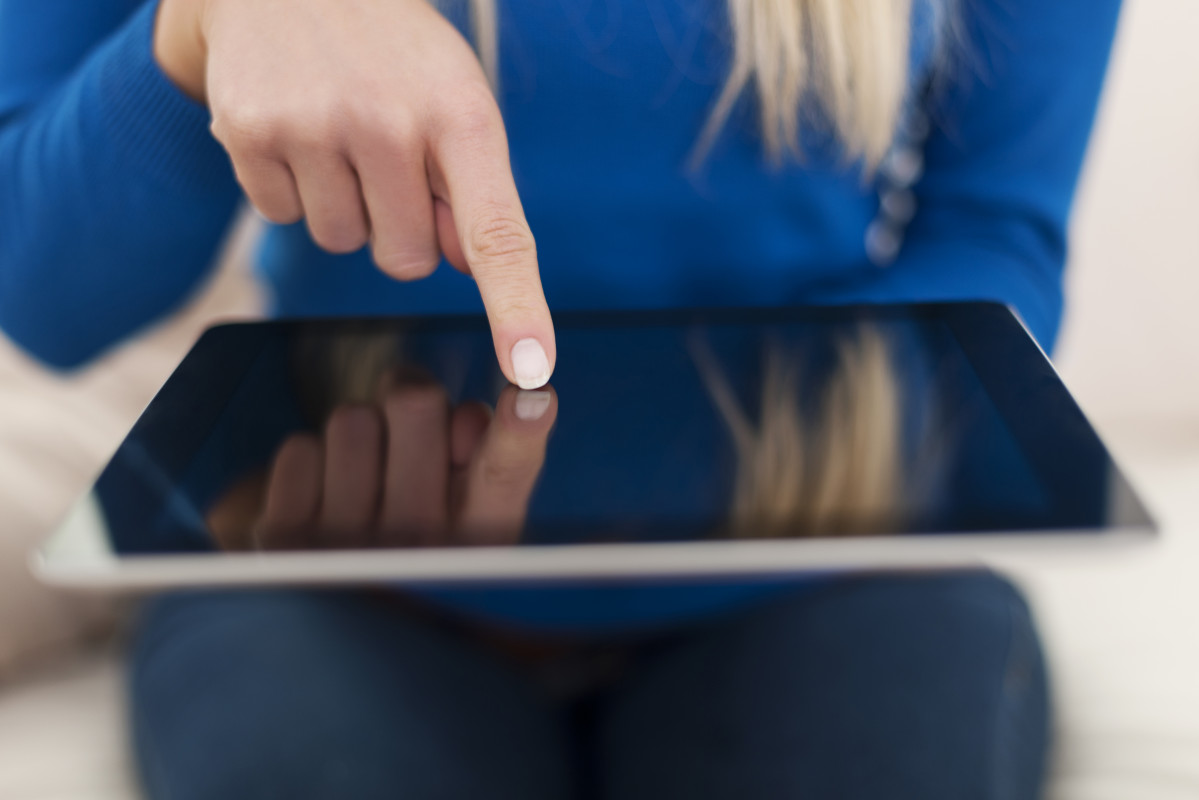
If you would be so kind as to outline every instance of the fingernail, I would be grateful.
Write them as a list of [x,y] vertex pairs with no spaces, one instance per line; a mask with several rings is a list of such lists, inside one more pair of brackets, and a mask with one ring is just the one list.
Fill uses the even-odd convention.
[[519,420],[532,422],[541,419],[550,405],[551,397],[549,391],[523,390],[516,395],[514,406],[514,413]]
[[516,384],[522,389],[536,389],[544,385],[548,380],[550,372],[548,360],[544,350],[538,341],[532,338],[528,338],[518,341],[513,347],[511,353],[511,360]]

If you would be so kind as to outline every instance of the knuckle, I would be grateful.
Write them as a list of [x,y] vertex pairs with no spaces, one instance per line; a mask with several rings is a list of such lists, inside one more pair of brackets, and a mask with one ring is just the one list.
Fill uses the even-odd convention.
[[210,129],[214,137],[229,149],[253,155],[267,155],[289,146],[298,146],[307,149],[337,147],[351,119],[346,103],[340,96],[321,91],[312,96],[293,101],[286,98],[273,98],[266,100],[235,100],[213,105]]
[[444,93],[448,99],[441,104],[439,117],[444,128],[443,133],[468,139],[490,136],[503,129],[502,117],[496,101],[487,84],[470,81],[457,86],[452,93]]
[[318,244],[325,250],[335,255],[345,255],[353,253],[361,249],[365,243],[365,237],[358,237],[347,235],[337,235],[339,236],[326,237],[324,241],[318,241]]
[[346,125],[346,116],[343,101],[322,91],[301,99],[284,98],[272,103],[264,114],[268,115],[275,146],[305,151],[318,150],[327,150],[337,147]]
[[480,216],[466,231],[463,246],[464,255],[469,265],[505,265],[535,258],[536,249],[535,242],[527,222],[519,216],[505,211],[493,210]]
[[343,126],[339,116],[335,111],[323,107],[319,107],[304,115],[289,115],[280,124],[282,135],[288,142],[304,151],[323,151],[333,149],[339,142]]
[[419,127],[415,121],[406,117],[401,117],[384,122],[379,134],[384,146],[392,153],[413,157],[417,155],[421,147],[421,136]]
[[408,153],[416,149],[421,140],[421,129],[416,118],[403,111],[391,111],[381,112],[375,109],[368,109],[355,111],[354,124],[369,143],[382,147],[392,152]]
[[214,109],[211,130],[214,137],[229,149],[254,154],[260,154],[272,151],[279,143],[282,134],[280,122],[276,117],[263,109],[250,105],[237,105],[222,109]]
[[275,458],[276,469],[281,464],[286,464],[320,454],[321,446],[319,439],[310,433],[300,433],[289,436],[280,447]]
[[443,410],[448,404],[448,394],[442,386],[433,383],[405,384],[391,392],[386,401],[387,411],[398,416],[426,416]]
[[481,139],[493,135],[500,126],[498,114],[494,109],[482,104],[472,104],[459,110],[456,120],[456,133],[467,139]]
[[427,277],[435,271],[440,262],[440,258],[436,253],[403,251],[386,251],[376,247],[373,251],[373,257],[376,264],[385,274],[402,281],[410,281]]
[[313,240],[323,249],[334,254],[346,254],[355,252],[363,248],[366,243],[368,235],[364,226],[352,223],[344,223],[328,225],[314,224],[310,220],[310,230]]
[[337,406],[330,414],[326,424],[326,431],[330,433],[343,433],[353,429],[361,416],[360,407],[349,405]]
[[263,204],[255,204],[256,211],[269,222],[280,225],[291,225],[303,218],[302,209],[296,206],[277,204]]

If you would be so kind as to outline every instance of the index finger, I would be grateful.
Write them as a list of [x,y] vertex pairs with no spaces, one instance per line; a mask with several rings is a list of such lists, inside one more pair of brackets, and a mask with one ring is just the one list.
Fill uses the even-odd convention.
[[552,387],[531,391],[507,387],[498,399],[494,416],[468,466],[456,528],[467,542],[474,544],[497,544],[518,538],[524,526],[529,501],[545,461],[547,442],[557,416],[557,397]]
[[535,244],[513,180],[502,118],[489,92],[468,93],[474,100],[460,102],[462,109],[449,114],[431,141],[435,189],[443,182],[461,251],[478,286],[490,322],[497,358],[507,379],[524,389],[537,389],[547,382],[555,365],[556,351],[553,326],[540,279]]

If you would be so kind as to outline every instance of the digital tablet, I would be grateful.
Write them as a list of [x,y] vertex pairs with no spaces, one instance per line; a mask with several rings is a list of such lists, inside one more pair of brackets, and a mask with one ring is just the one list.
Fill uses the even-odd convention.
[[224,325],[206,332],[147,408],[86,496],[33,558],[37,574],[55,584],[102,587],[256,584],[437,584],[738,578],[846,570],[921,569],[977,565],[1014,550],[1148,541],[1155,530],[1150,516],[1022,323],[1002,304],[974,302],[915,305],[557,314],[557,368],[548,387],[524,392],[503,380],[484,317],[297,320]]

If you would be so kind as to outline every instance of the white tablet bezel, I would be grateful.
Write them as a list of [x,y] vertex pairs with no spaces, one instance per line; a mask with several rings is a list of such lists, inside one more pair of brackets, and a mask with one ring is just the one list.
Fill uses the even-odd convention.
[[78,589],[154,589],[201,586],[404,584],[527,584],[531,583],[743,580],[840,571],[921,570],[1003,566],[1030,556],[1037,559],[1115,556],[1156,540],[1152,526],[1086,530],[908,535],[796,540],[720,540],[692,542],[432,549],[179,554],[118,557],[108,549],[98,509],[90,498],[81,502],[55,536],[34,553],[30,563],[35,574],[47,584]]

